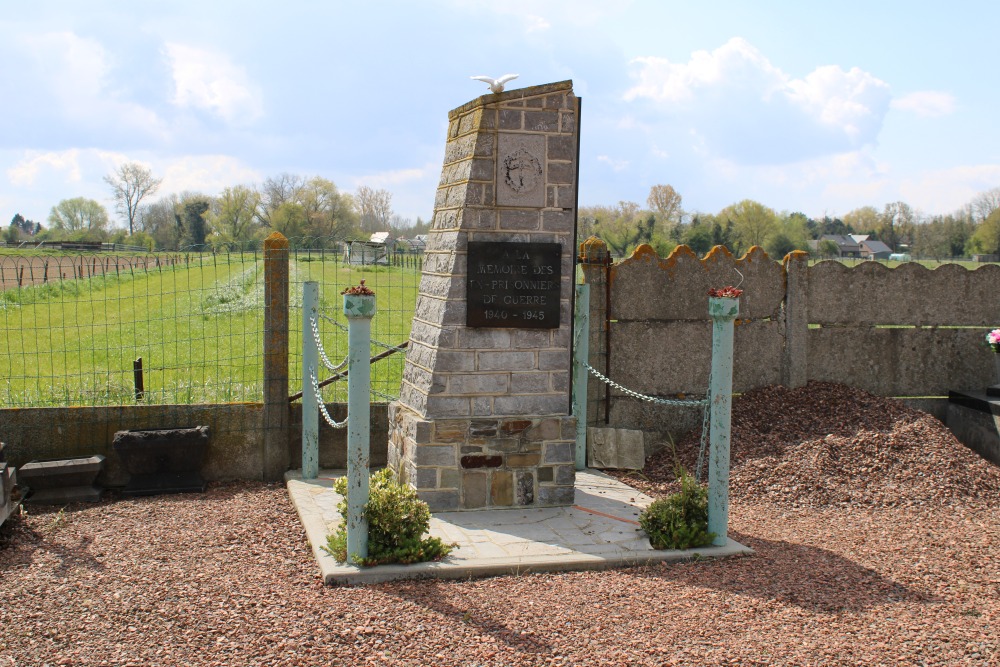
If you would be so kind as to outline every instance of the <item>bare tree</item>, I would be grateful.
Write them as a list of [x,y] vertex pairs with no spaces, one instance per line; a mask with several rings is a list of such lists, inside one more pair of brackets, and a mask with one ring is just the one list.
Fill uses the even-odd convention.
[[971,202],[971,208],[978,221],[984,221],[995,211],[1000,209],[1000,187],[996,187],[978,194]]
[[372,232],[389,230],[393,212],[391,205],[392,194],[384,189],[376,190],[368,186],[360,186],[357,191],[355,197],[356,205],[361,217],[361,226],[363,231]]
[[290,174],[286,172],[276,177],[271,177],[265,180],[260,189],[260,204],[257,216],[263,226],[272,227],[272,215],[285,204],[300,203],[302,192],[306,185],[306,179],[299,175]]
[[152,171],[136,162],[128,162],[123,164],[114,172],[104,177],[104,181],[112,187],[117,212],[127,220],[130,236],[134,231],[134,227],[139,210],[140,203],[146,197],[155,193],[163,180],[152,177]]

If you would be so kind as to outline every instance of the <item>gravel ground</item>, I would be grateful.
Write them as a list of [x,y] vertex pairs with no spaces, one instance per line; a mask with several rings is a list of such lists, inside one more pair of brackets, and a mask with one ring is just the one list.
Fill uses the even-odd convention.
[[[284,488],[254,483],[215,485],[205,494],[113,501],[46,512],[34,509],[0,528],[0,666],[82,665],[1000,665],[1000,569],[994,556],[1000,548],[1000,505],[996,493],[997,470],[971,457],[931,423],[901,406],[839,388],[812,386],[809,393],[770,389],[746,396],[734,410],[734,488],[730,536],[756,549],[755,556],[599,572],[535,575],[456,582],[398,582],[360,588],[324,588]],[[928,440],[940,478],[925,479],[898,471],[898,459],[923,460],[918,441]],[[771,400],[784,402],[785,412],[767,418],[768,443],[739,450],[742,436],[763,431],[753,418]],[[669,489],[669,466],[653,460],[642,483],[653,492]],[[794,431],[796,409],[808,427],[795,442],[779,443],[783,421]],[[754,481],[745,466],[766,456],[779,464]],[[826,451],[853,456],[866,452],[864,461],[830,467]],[[850,483],[856,466],[866,470],[872,484]],[[828,401],[821,417],[807,408],[822,395]],[[809,480],[816,470],[832,477],[821,485]],[[802,471],[797,463],[813,456],[817,467]],[[893,457],[878,457],[884,447],[895,447]],[[906,446],[898,441],[905,433],[915,441]],[[915,423],[928,431],[905,430]]]

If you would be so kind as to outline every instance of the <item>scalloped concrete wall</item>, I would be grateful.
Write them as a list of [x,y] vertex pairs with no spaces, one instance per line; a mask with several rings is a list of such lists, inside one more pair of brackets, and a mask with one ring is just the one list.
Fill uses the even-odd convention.
[[[591,238],[580,245],[585,280],[591,284],[590,364],[627,387],[654,396],[703,395],[707,389],[711,343],[711,324],[707,314],[707,290],[737,284],[744,290],[734,336],[734,392],[772,384],[800,386],[812,380],[839,382],[881,395],[918,398],[946,396],[949,390],[985,386],[994,383],[992,353],[984,343],[985,331],[1000,324],[1000,265],[987,265],[970,271],[959,265],[944,265],[933,270],[911,262],[892,269],[871,261],[851,267],[831,260],[809,266],[805,253],[793,253],[776,262],[757,246],[738,259],[720,246],[701,259],[683,245],[663,259],[649,246],[640,246],[630,257],[604,269],[604,242]],[[637,400],[592,381],[589,388],[588,424],[678,434],[700,423],[690,409],[661,407]],[[924,401],[920,407],[943,414],[942,406]],[[607,308],[610,323],[601,317]]]

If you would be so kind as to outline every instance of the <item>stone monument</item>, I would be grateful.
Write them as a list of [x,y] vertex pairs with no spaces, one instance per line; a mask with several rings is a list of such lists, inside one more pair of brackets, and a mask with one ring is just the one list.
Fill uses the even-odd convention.
[[436,511],[483,508],[568,505],[573,503],[575,420],[570,414],[572,308],[580,103],[568,81],[486,95],[450,112],[443,168],[430,230],[399,400],[390,405],[389,465]]

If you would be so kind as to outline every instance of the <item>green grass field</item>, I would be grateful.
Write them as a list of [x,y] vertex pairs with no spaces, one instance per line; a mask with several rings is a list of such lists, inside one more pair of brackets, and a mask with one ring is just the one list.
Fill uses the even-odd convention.
[[[260,401],[262,393],[263,307],[263,263],[260,253],[217,257],[163,270],[54,282],[46,285],[3,291],[0,300],[0,407],[134,404],[133,362],[141,356],[147,403],[196,403]],[[378,312],[372,323],[373,339],[397,346],[408,339],[420,274],[414,268],[350,267],[330,256],[324,261],[291,261],[290,393],[301,390],[301,284],[306,279],[320,282],[322,314],[346,326],[340,307],[340,291],[362,279],[376,291]],[[384,394],[397,394],[402,368],[402,353],[372,368],[373,389]],[[327,319],[321,319],[320,332],[328,357],[337,364],[347,353],[347,334]],[[323,390],[326,401],[341,400],[347,393],[343,381]],[[372,355],[383,351],[373,344]]]

